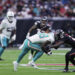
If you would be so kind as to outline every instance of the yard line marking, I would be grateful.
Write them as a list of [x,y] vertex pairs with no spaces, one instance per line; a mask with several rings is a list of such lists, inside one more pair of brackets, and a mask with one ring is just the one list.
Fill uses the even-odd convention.
[[47,70],[65,70],[63,69],[57,69],[45,68],[39,68],[39,67],[36,69]]
[[[66,64],[55,64],[47,63],[49,64],[41,63],[43,64],[39,63],[41,64],[35,64],[38,66],[64,66]],[[28,64],[18,64],[21,66],[28,66]],[[8,65],[14,65],[12,64],[4,64],[6,63],[2,64],[4,63],[0,64],[1,65],[5,65],[3,66]],[[74,65],[70,64],[68,65],[72,66]]]
[[53,55],[65,55],[67,53],[53,53]]
[[[65,66],[65,64],[35,64],[38,66]],[[28,64],[18,64],[21,66],[28,66]],[[72,66],[74,65],[70,64],[68,65]]]
[[[65,64],[47,64],[43,63],[45,64],[35,64],[38,66],[65,66]],[[28,64],[18,64],[21,66],[28,66]],[[1,65],[13,65],[11,64],[0,64]],[[69,64],[69,66],[74,66],[71,64]]]
[[[46,70],[57,71],[61,70],[59,71],[63,70],[65,70],[61,68],[63,67],[49,67],[51,68],[47,67],[38,67],[36,68],[32,67],[35,69]],[[28,66],[31,67],[27,64],[20,64],[20,66],[26,66],[24,67]],[[70,71],[74,70],[75,69],[70,69]],[[38,65],[40,65],[39,63]],[[49,63],[48,65],[50,65]],[[53,65],[52,63],[51,65]],[[62,65],[61,63],[60,65]],[[36,63],[36,65],[37,65],[37,64]],[[46,65],[46,64],[45,63],[45,65]],[[55,65],[56,65],[56,64],[55,63]],[[64,65],[64,64],[63,63],[63,65]],[[70,65],[71,65],[71,64],[70,63]]]
[[11,64],[0,64],[1,65],[13,65]]
[[[65,66],[65,64],[35,64],[39,66],[41,65],[45,65],[56,66]],[[72,66],[74,65],[70,64],[68,65]]]

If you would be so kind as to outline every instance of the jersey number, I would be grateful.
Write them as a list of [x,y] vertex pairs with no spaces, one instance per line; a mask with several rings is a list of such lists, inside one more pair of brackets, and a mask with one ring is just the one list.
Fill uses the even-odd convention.
[[13,26],[12,28],[7,28],[7,30],[8,32],[12,32],[14,30]]
[[44,38],[48,37],[48,35],[44,33],[40,33],[39,36],[40,38]]

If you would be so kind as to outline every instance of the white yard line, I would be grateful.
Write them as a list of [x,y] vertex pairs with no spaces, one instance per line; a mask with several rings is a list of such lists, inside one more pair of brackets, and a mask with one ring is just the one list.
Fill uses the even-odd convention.
[[51,55],[65,55],[67,53],[54,53]]

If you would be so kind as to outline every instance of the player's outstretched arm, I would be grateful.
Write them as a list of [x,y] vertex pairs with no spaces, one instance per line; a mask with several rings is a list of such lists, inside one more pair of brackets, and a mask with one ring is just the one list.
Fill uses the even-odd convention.
[[49,41],[45,41],[47,42],[43,43],[41,47],[42,49],[46,54],[51,51],[48,45],[48,44],[52,43]]
[[64,41],[61,41],[57,42],[55,44],[50,46],[52,48],[53,48],[57,49],[60,45],[64,43]]
[[26,37],[27,39],[29,37],[31,32],[38,27],[35,25],[33,25],[29,30]]

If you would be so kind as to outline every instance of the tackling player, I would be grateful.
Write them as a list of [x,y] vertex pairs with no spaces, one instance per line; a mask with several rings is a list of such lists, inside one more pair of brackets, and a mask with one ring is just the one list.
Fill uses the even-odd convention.
[[2,58],[1,57],[5,49],[11,41],[15,40],[16,37],[15,33],[16,29],[16,19],[14,17],[14,13],[12,11],[8,11],[6,16],[2,21],[0,27],[0,44],[1,42],[0,49],[0,60],[2,60]]
[[[27,54],[29,50],[33,50],[37,51],[37,52],[30,63],[29,64],[34,67],[37,68],[34,63],[35,61],[43,55],[43,51],[47,54],[51,52],[50,51],[49,49],[47,53],[44,46],[47,44],[50,44],[54,42],[55,38],[54,40],[54,33],[52,32],[49,33],[39,33],[29,37],[26,39],[25,38],[24,45],[22,51],[17,60],[18,61],[15,61],[13,62],[14,66],[14,71],[17,71],[18,64],[19,64],[23,57]],[[43,48],[44,50],[42,50]]]
[[65,67],[64,72],[68,72],[69,70],[68,65],[69,67],[69,62],[71,62],[75,67],[75,59],[74,61],[75,55],[75,38],[74,38],[71,36],[65,33],[61,30],[59,29],[60,30],[56,30],[56,34],[55,35],[57,38],[57,40],[60,40],[55,44],[50,47],[58,48],[60,45],[65,43],[68,44],[72,47],[71,51],[68,51],[65,56],[65,63],[66,63]]

